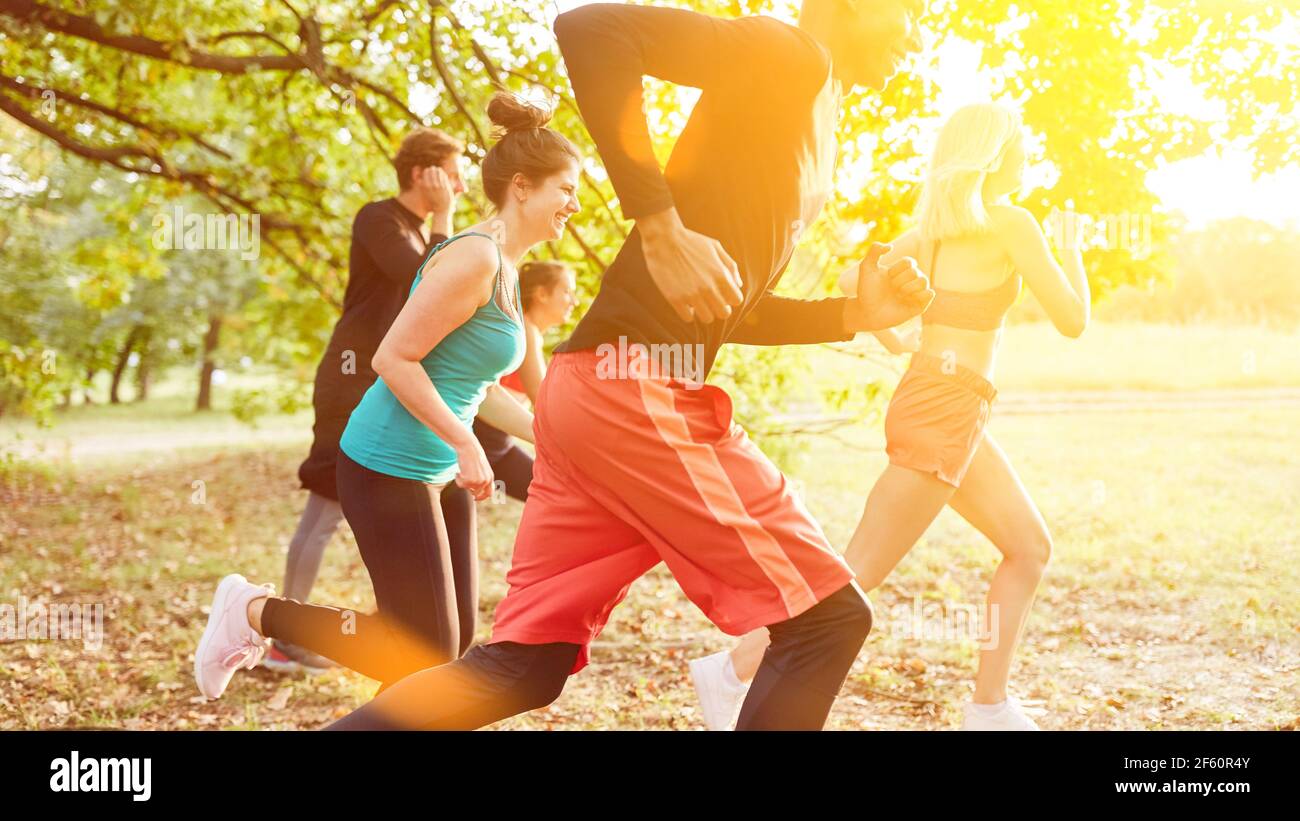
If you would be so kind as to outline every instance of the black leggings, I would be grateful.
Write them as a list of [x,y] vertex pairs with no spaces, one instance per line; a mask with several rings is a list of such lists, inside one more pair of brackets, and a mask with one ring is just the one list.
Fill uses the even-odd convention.
[[[546,706],[558,698],[577,657],[579,645],[564,643],[530,645],[502,642],[475,647],[460,660],[414,673],[393,685],[364,706],[330,726],[331,730],[424,729],[463,730],[477,728],[525,711]],[[741,711],[737,729],[820,730],[872,623],[872,609],[856,584],[850,583],[801,615],[770,626],[771,641]]]
[[527,500],[528,490],[531,483],[533,467],[533,458],[516,444],[510,435],[476,418],[473,423],[473,431],[483,449],[493,471],[494,479],[505,491],[506,495],[522,502]]
[[[467,651],[475,636],[478,601],[478,575],[476,513],[475,503],[467,490],[452,483],[442,487],[439,494],[441,511],[450,547],[451,562],[457,590],[456,603],[459,622],[459,648],[458,657]],[[488,454],[495,482],[501,482],[507,495],[522,502],[526,501],[533,471],[533,458],[520,447],[512,443],[506,450]],[[500,501],[494,492],[493,502]]]
[[[423,644],[435,648],[456,647],[455,658],[465,653],[475,636],[478,598],[478,574],[475,502],[466,490],[452,483],[441,488],[434,501],[441,514],[441,524],[428,522],[430,489],[421,483],[367,471],[338,450],[335,479],[340,497],[346,480],[353,494],[353,505],[343,511],[353,529],[375,588],[379,613],[390,613],[424,640]],[[435,564],[448,555],[455,592],[456,641],[447,634],[450,617],[433,617],[429,590],[421,600],[403,586],[398,586],[396,599],[386,595],[387,605],[381,600],[379,577],[404,576],[411,572],[436,577],[440,571],[419,566],[432,558]],[[504,443],[488,437],[484,442],[495,477],[510,497],[525,502],[532,476],[533,458],[503,433]],[[336,524],[330,522],[327,531],[313,539],[294,539],[290,546],[285,589],[287,596],[306,598],[314,583],[322,555]],[[290,616],[278,605],[270,609],[282,611],[272,622],[282,633],[267,633],[276,637],[279,645],[298,645],[286,634],[304,631],[318,637],[325,622],[333,636],[346,611],[327,607],[328,614],[306,611]],[[404,663],[394,678],[373,675],[369,670],[382,670],[391,676],[390,663],[376,668],[369,657],[356,660],[363,668],[324,651],[319,654],[388,684],[426,664],[409,667]],[[422,543],[410,565],[394,557],[414,532],[430,534],[444,533],[447,550],[430,542]],[[396,509],[396,521],[379,521],[381,508],[361,500],[369,494],[380,494],[390,484],[397,489],[390,506]],[[315,509],[310,502],[304,519]],[[335,646],[333,653],[349,652]],[[392,591],[395,585],[384,583],[384,587]]]
[[460,537],[450,541],[438,487],[369,470],[340,452],[336,476],[343,513],[351,526],[374,589],[377,613],[369,615],[335,607],[306,604],[287,599],[269,599],[262,616],[263,634],[315,652],[387,685],[413,672],[458,658],[472,642],[478,599],[477,548],[474,505],[466,493],[464,506],[454,505]]

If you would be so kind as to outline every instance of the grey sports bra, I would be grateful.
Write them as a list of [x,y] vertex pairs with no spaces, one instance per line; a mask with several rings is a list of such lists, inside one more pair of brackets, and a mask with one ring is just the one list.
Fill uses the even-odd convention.
[[932,287],[935,292],[935,298],[922,317],[922,324],[936,324],[976,331],[992,331],[1000,328],[1008,311],[1017,298],[1021,285],[1021,277],[1014,272],[1000,284],[991,289],[972,292],[944,290],[938,287],[933,278],[934,266],[940,243],[936,240],[929,245],[928,259],[922,259],[922,270],[930,274]]

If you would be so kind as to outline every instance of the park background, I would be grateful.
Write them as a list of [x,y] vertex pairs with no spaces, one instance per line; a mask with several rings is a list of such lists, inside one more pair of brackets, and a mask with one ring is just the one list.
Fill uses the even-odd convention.
[[[439,126],[468,142],[470,192],[461,200],[458,227],[486,213],[473,166],[489,143],[484,104],[498,86],[556,102],[555,126],[585,149],[583,212],[540,255],[574,264],[585,309],[628,226],[577,114],[548,25],[568,3],[416,0],[305,2],[0,0],[0,603],[98,602],[105,606],[105,644],[0,640],[0,727],[313,728],[367,700],[375,684],[342,670],[304,679],[256,671],[238,676],[223,700],[205,704],[191,685],[191,658],[215,581],[231,570],[276,583],[304,499],[294,474],[310,440],[310,380],[342,299],[351,216],[362,204],[394,193],[391,154],[413,125]],[[1013,675],[1013,691],[1042,709],[1044,728],[1294,728],[1300,716],[1300,512],[1300,168],[1294,95],[1300,64],[1300,9],[1250,0],[939,1],[928,3],[926,47],[886,89],[847,99],[835,194],[817,223],[808,227],[781,291],[820,297],[872,239],[888,239],[908,224],[929,143],[942,117],[963,103],[992,98],[1020,106],[1031,137],[1031,167],[1021,204],[1040,217],[1069,208],[1105,224],[1084,255],[1095,295],[1094,323],[1079,341],[1058,337],[1026,294],[1007,326],[996,382],[1001,393],[991,425],[1053,529],[1056,548]],[[884,460],[881,413],[903,364],[865,337],[847,345],[725,349],[712,379],[734,393],[738,418],[793,479],[834,545],[845,544]],[[997,551],[948,511],[873,598],[880,619],[829,721],[832,728],[954,728],[970,691],[977,649],[970,638],[906,635],[903,612],[948,612],[981,602]],[[636,584],[597,645],[593,663],[552,707],[499,725],[517,728],[701,727],[685,660],[728,645],[660,568]],[[154,218],[175,210],[259,216],[260,254],[156,248]],[[501,595],[519,504],[481,505],[482,639]],[[346,530],[329,549],[314,599],[366,608],[370,584]],[[647,79],[646,100],[657,150],[666,156],[696,94]],[[721,17],[764,12],[794,20],[790,2],[684,3]]]

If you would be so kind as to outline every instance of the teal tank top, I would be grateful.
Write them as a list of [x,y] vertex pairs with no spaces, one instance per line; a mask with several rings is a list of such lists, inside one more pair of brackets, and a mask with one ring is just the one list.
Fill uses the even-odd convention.
[[[522,324],[499,307],[502,269],[498,247],[498,267],[491,299],[463,323],[444,338],[420,362],[442,399],[462,422],[470,427],[489,386],[504,374],[514,371],[522,363],[526,345]],[[354,410],[340,439],[340,448],[350,459],[375,472],[434,484],[450,482],[458,472],[455,450],[407,410],[380,377],[373,383]],[[427,263],[442,247],[464,236],[487,234],[469,232],[452,236],[429,251],[412,284],[411,292],[420,284]],[[521,307],[517,281],[514,288],[516,311]]]

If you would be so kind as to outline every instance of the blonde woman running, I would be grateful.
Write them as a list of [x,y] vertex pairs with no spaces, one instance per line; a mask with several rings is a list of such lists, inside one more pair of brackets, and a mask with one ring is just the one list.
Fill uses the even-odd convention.
[[[863,515],[845,554],[864,591],[879,586],[947,504],[987,537],[1003,554],[987,593],[988,640],[981,649],[973,701],[965,707],[963,730],[1036,730],[1037,726],[1007,689],[1011,661],[1053,546],[1048,528],[1003,450],[985,430],[996,392],[992,383],[1003,321],[1025,281],[1062,335],[1078,338],[1089,320],[1090,292],[1077,243],[1067,234],[1058,264],[1037,221],[1028,211],[1006,202],[1021,186],[1025,160],[1021,120],[1016,113],[994,104],[975,104],[956,111],[940,131],[918,207],[918,225],[897,238],[881,264],[912,256],[931,280],[936,297],[923,315],[920,344],[891,399],[884,424],[889,463],[869,494]],[[691,662],[692,673],[710,729],[728,729],[768,643],[766,633],[762,629],[747,634],[735,649]],[[889,349],[897,353],[909,347],[894,329],[876,334]],[[849,292],[857,283],[852,270],[840,283]]]

